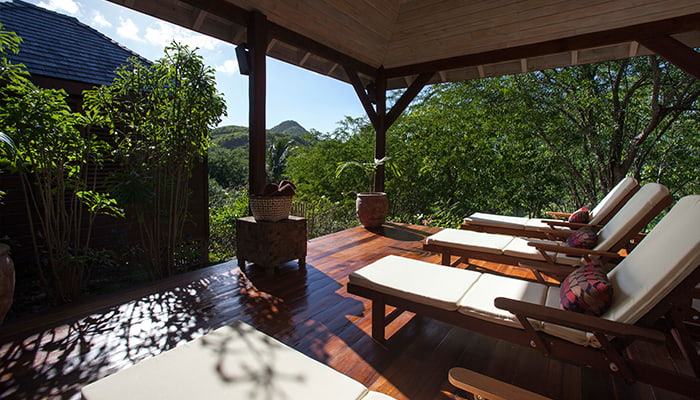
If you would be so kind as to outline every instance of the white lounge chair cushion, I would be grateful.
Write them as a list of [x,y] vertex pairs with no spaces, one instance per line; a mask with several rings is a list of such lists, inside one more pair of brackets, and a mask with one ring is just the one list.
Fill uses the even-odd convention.
[[318,399],[386,399],[391,397],[374,394],[367,398],[368,389],[358,382],[262,333],[241,322],[236,322],[152,358],[148,359],[89,385],[82,389],[83,398],[90,400],[99,399],[129,400],[140,399],[247,399],[257,395],[269,400]]
[[598,242],[594,249],[599,250],[606,251],[623,238],[623,236],[629,234],[633,226],[638,223],[641,217],[659,204],[669,193],[668,189],[663,185],[655,183],[648,183],[643,186],[598,232]]
[[682,198],[672,209],[635,248],[625,259],[608,274],[614,289],[613,302],[610,309],[602,317],[626,323],[635,323],[694,270],[700,263],[700,194]]
[[480,213],[477,212],[464,219],[464,223],[475,223],[480,225],[516,229],[521,229],[535,231],[550,230],[551,228],[547,223],[547,221],[555,221],[551,219],[530,218],[526,217],[505,216],[496,214]]
[[[551,244],[556,244],[559,242],[534,239],[528,239],[519,237],[457,229],[447,228],[426,238],[426,243],[451,247],[469,251],[484,253],[505,255],[521,259],[545,261],[544,256],[534,247],[528,245],[528,242],[535,242]],[[559,255],[551,252],[546,252],[553,261],[570,265],[576,265],[580,263],[580,257],[568,257],[564,254]]]
[[[599,347],[599,343],[597,342],[592,334],[583,331],[544,322],[540,324],[539,329],[542,330],[551,335],[567,340],[576,344],[588,346]],[[545,303],[546,306],[558,309],[561,309],[560,290],[560,286],[549,286],[547,296]]]
[[507,216],[503,215],[483,213],[476,212],[472,214],[464,219],[464,222],[475,222],[482,225],[517,228],[524,228],[530,219],[531,218],[525,217]]
[[513,240],[514,236],[487,233],[456,229],[447,228],[426,238],[426,244],[444,245],[470,251],[476,251],[494,254],[502,254],[504,248]]
[[461,299],[458,304],[460,313],[472,315],[478,318],[510,326],[521,328],[521,324],[513,314],[494,305],[494,300],[499,297],[503,297],[543,305],[547,296],[548,286],[540,283],[485,273],[482,273],[480,277]]
[[610,214],[615,207],[636,187],[638,186],[638,182],[633,178],[627,177],[622,180],[591,210],[589,224],[595,225],[600,223],[603,218]]
[[558,221],[556,220],[550,219],[530,218],[525,225],[525,230],[536,231],[550,230],[553,228],[546,222],[551,221]]
[[[464,219],[465,224],[472,222],[479,225],[538,231],[552,229],[546,222],[554,220],[550,219],[544,219],[523,217],[507,216],[497,214],[481,213],[477,212]],[[599,224],[605,217],[609,215],[616,206],[638,185],[636,180],[630,177],[626,177],[617,184],[596,206],[590,213],[590,224]]]
[[[700,194],[682,198],[671,210],[634,249],[631,253],[609,272],[608,276],[613,288],[613,300],[611,306],[601,317],[606,319],[629,324],[634,324],[654,307],[664,297],[700,265]],[[577,343],[595,346],[599,345],[591,334],[546,323],[542,323],[542,329],[546,332]],[[554,299],[548,299],[548,304],[554,304]]]
[[458,302],[481,274],[475,271],[459,269],[396,256],[389,255],[350,274],[349,282],[367,288],[445,310],[456,311]]
[[[533,239],[529,239],[518,237],[514,237],[503,250],[503,254],[509,256],[525,260],[531,260],[544,261],[545,259],[541,252],[535,247],[528,245],[529,242],[538,243],[557,245],[557,244],[561,245],[561,242]],[[559,264],[576,265],[580,264],[580,257],[569,257],[562,253],[562,254],[551,252],[545,252],[552,261]]]

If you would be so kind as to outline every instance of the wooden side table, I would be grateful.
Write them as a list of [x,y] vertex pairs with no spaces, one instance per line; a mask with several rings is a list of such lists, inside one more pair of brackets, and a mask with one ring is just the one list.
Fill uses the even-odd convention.
[[290,215],[288,219],[275,222],[256,221],[253,216],[238,218],[236,223],[237,245],[237,258],[239,268],[245,268],[246,260],[266,268],[268,276],[273,274],[275,266],[298,258],[299,269],[305,268],[305,261],[307,250],[307,226],[305,218]]

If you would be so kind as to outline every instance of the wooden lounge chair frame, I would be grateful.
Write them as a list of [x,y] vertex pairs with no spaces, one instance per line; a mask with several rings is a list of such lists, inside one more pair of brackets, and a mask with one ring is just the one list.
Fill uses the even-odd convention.
[[[348,282],[347,292],[372,300],[372,338],[382,344],[387,344],[386,327],[404,312],[410,312],[454,325],[475,332],[523,346],[537,349],[543,356],[556,358],[572,364],[594,368],[621,377],[630,382],[639,381],[692,397],[700,393],[700,358],[684,323],[684,317],[689,310],[689,301],[696,286],[700,281],[700,270],[697,265],[693,272],[654,307],[634,326],[592,316],[505,298],[496,298],[495,305],[514,314],[525,329],[499,324],[454,311],[448,311],[353,284]],[[676,345],[694,371],[694,376],[685,375],[627,357],[625,349],[636,340],[667,344],[669,348]],[[534,329],[529,322],[529,318],[591,332],[601,344],[601,348],[582,346]],[[649,327],[662,324],[668,335]],[[386,306],[394,306],[394,310],[387,315]],[[613,336],[614,340],[608,340],[608,336]]]
[[[441,265],[456,266],[462,263],[469,263],[469,259],[474,259],[509,265],[518,265],[532,270],[537,280],[541,282],[545,282],[542,272],[556,278],[560,278],[570,272],[574,266],[556,263],[548,256],[547,252],[555,252],[579,256],[588,261],[595,257],[601,258],[614,262],[619,261],[622,257],[618,252],[623,249],[628,249],[631,241],[638,239],[640,231],[646,227],[660,212],[669,207],[674,198],[669,193],[664,198],[642,215],[635,224],[628,229],[617,242],[613,243],[607,251],[569,247],[554,243],[550,244],[535,242],[527,243],[531,246],[537,248],[544,258],[544,262],[536,260],[527,260],[523,263],[523,258],[504,254],[497,254],[432,243],[426,243],[422,246],[424,250],[441,254]],[[453,255],[459,257],[456,261],[452,262]]]
[[[575,230],[583,226],[593,226],[600,228],[610,220],[640,188],[637,183],[629,192],[624,195],[620,201],[611,208],[610,212],[606,215],[595,225],[576,223],[553,219],[541,221],[549,225],[549,229],[544,228],[536,229],[528,229],[505,225],[503,226],[498,226],[494,224],[485,224],[478,221],[464,221],[459,228],[466,230],[489,233],[500,234],[550,240],[565,240],[572,230]],[[555,218],[567,218],[572,214],[570,213],[547,211],[546,213]]]

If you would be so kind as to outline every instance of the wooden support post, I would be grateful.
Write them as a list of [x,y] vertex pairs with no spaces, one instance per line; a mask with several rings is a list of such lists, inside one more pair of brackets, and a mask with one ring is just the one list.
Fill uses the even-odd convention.
[[[383,159],[386,155],[386,133],[388,129],[387,123],[386,104],[386,78],[383,67],[378,70],[376,82],[376,112],[378,117],[375,126],[376,137],[375,144],[375,159]],[[384,192],[385,174],[385,166],[381,165],[377,167],[374,179],[374,191],[379,192]]]
[[249,96],[249,189],[251,194],[262,194],[266,183],[265,163],[266,151],[266,65],[267,33],[267,17],[259,12],[251,12],[248,28],[248,44],[250,53]]
[[[386,85],[387,81],[384,68],[378,68],[375,80],[376,102],[376,110],[372,105],[371,101],[364,86],[361,81],[356,70],[345,64],[344,69],[364,108],[375,130],[376,135],[375,146],[375,159],[383,159],[386,155],[386,133],[400,115],[420,91],[432,77],[433,73],[423,73],[418,76],[403,95],[399,99],[389,112],[387,112],[386,105]],[[374,183],[374,191],[383,192],[385,187],[385,167],[382,165],[377,168]]]

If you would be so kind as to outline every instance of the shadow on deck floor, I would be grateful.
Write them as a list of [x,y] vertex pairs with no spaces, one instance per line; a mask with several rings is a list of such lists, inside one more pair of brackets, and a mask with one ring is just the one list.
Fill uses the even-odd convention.
[[[392,254],[439,263],[439,256],[421,250],[422,240],[438,228],[389,223],[379,230],[371,232],[359,227],[311,240],[308,249],[306,269],[299,269],[294,261],[277,267],[275,275],[267,278],[264,269],[250,264],[243,273],[234,262],[221,264],[7,325],[0,328],[0,398],[80,398],[79,391],[82,386],[232,322],[242,320],[303,353],[359,381],[371,389],[402,399],[435,400],[472,398],[447,383],[447,371],[454,366],[462,366],[555,399],[682,399],[674,394],[642,384],[629,385],[602,373],[544,358],[536,351],[470,332],[425,318],[400,318],[398,323],[406,323],[385,349],[370,338],[369,302],[348,294],[345,287],[351,272],[385,255]],[[509,267],[495,265],[502,272],[518,273]]]

